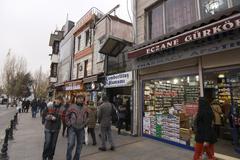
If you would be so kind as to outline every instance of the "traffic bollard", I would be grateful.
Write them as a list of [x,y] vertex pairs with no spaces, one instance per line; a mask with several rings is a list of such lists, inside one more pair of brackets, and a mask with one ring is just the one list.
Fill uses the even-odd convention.
[[9,140],[13,140],[14,139],[13,136],[13,123],[14,123],[12,119],[11,121],[9,131],[8,138]]
[[5,133],[4,143],[3,143],[0,155],[0,160],[9,160],[9,157],[7,153],[8,149],[8,141],[9,133],[9,129],[7,129],[6,128]]
[[17,126],[18,124],[18,114],[17,112],[14,118],[14,119],[16,123]]

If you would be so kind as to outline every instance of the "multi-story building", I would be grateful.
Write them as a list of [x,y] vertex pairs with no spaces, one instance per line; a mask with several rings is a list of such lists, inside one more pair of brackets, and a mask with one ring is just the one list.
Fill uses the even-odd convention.
[[53,47],[52,48],[52,53],[50,54],[51,58],[50,73],[49,86],[49,96],[52,97],[54,93],[54,89],[57,82],[57,78],[59,58],[59,49],[60,41],[62,40],[63,36],[63,31],[56,30],[53,34],[50,35],[49,46]]
[[[240,25],[240,0],[142,0],[134,0],[134,24],[136,45],[128,54],[128,58],[132,59],[132,66],[136,77],[134,85],[134,111],[139,114],[134,114],[135,129],[141,135],[186,148],[192,149],[194,145],[194,135],[191,129],[196,114],[198,109],[198,97],[203,96],[218,103],[221,107],[222,112],[226,119],[232,105],[240,108],[240,95],[238,94],[240,90],[240,35],[239,29]],[[235,136],[228,130],[229,122],[221,122],[218,132],[220,141],[216,144],[216,152],[235,157],[234,148],[229,140]]]

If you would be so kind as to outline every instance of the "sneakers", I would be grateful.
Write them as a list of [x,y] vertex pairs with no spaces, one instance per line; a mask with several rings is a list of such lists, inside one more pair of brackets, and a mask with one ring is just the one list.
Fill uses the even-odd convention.
[[106,148],[100,147],[99,146],[99,150],[102,151],[106,151]]
[[115,147],[113,146],[109,149],[113,151],[115,150]]

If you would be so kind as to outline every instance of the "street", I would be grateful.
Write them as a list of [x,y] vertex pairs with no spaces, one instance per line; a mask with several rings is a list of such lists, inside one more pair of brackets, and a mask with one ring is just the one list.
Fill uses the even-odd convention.
[[[116,131],[113,126],[113,136],[115,143],[116,147],[116,151],[110,151],[102,152],[98,150],[99,145],[101,144],[98,135],[97,146],[91,146],[91,138],[89,135],[89,144],[83,146],[81,157],[81,160],[145,160],[149,159],[154,160],[188,160],[192,158],[193,152],[188,150],[182,149],[178,147],[170,145],[156,141],[141,137],[132,137],[128,135],[117,135]],[[10,159],[15,160],[41,160],[41,156],[43,147],[44,139],[44,128],[41,123],[39,116],[35,119],[32,119],[30,113],[23,113],[19,115],[19,125],[17,126],[18,130],[14,133],[14,140],[9,143],[9,153]],[[56,160],[65,160],[67,145],[67,138],[61,136],[61,133],[59,133],[58,141],[54,158]],[[96,128],[96,134],[99,134],[98,128]]]
[[16,109],[11,107],[10,106],[7,110],[6,105],[0,105],[0,143],[3,138],[4,138],[5,130],[10,124],[10,120],[13,119],[14,114],[16,113]]

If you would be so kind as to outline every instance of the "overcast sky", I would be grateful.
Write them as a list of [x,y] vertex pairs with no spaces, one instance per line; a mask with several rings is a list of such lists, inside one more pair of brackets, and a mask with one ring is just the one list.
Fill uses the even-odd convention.
[[[47,54],[51,53],[51,49],[48,45],[50,33],[56,29],[56,25],[60,29],[64,25],[66,21],[67,13],[70,20],[77,21],[92,7],[96,7],[105,13],[110,10],[118,4],[120,4],[120,7],[117,11],[117,15],[125,20],[130,21],[127,11],[127,0],[0,0],[0,59],[0,69],[2,69],[2,65],[5,57],[10,47],[12,52],[13,53],[18,56],[24,56],[27,60],[29,70],[33,71],[37,69],[41,66],[45,71],[49,70],[50,58]],[[129,0],[129,9],[132,9],[130,5],[131,0]]]

